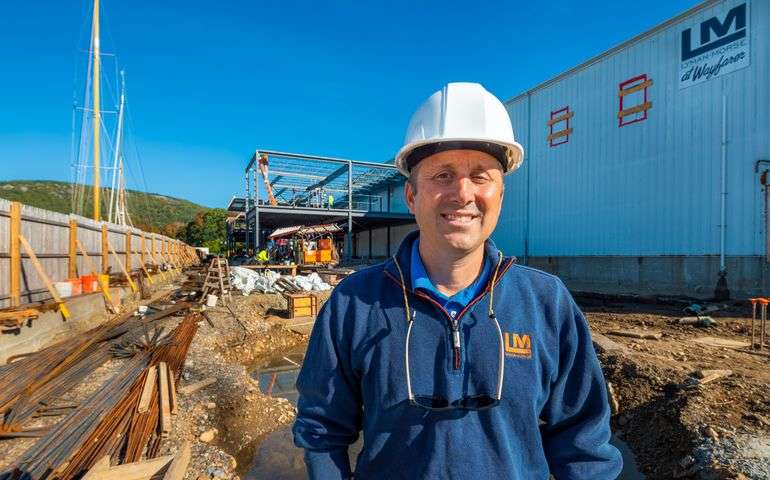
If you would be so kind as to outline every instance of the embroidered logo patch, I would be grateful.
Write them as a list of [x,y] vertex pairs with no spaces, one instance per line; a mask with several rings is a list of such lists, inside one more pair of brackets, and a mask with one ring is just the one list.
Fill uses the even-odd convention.
[[531,346],[531,337],[527,334],[506,333],[504,335],[505,355],[518,358],[531,358],[532,351]]

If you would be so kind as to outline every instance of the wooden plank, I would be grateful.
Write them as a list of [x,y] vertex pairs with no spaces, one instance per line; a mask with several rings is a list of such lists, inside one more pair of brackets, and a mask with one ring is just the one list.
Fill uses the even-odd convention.
[[76,239],[76,242],[81,255],[83,256],[86,262],[90,267],[91,274],[97,274],[96,266],[86,251],[82,243],[79,239]]
[[705,336],[707,337],[700,337],[690,340],[690,341],[698,343],[704,345],[712,347],[721,348],[723,347],[728,348],[746,348],[751,345],[747,342],[725,338],[715,337]]
[[78,225],[76,219],[72,218],[69,221],[69,236],[68,259],[68,278],[73,279],[78,277],[77,270],[77,234]]
[[116,252],[109,241],[108,242],[109,249],[120,268],[131,288],[133,292],[137,292],[137,288],[125,266]]
[[592,340],[596,351],[600,353],[611,353],[628,354],[632,353],[630,349],[620,344],[597,332],[592,332]]
[[631,94],[644,89],[650,87],[653,83],[652,79],[648,79],[648,80],[642,83],[629,88],[619,90],[619,96],[623,96]]
[[170,402],[168,386],[168,368],[166,362],[160,362],[158,365],[158,386],[160,397],[160,418],[161,436],[166,437],[170,434],[172,426],[171,423]]
[[131,231],[127,231],[124,238],[125,260],[125,264],[126,268],[129,272],[133,270],[133,263],[132,240],[131,242],[133,233]]
[[109,273],[109,259],[108,240],[108,236],[107,225],[103,223],[101,230],[101,251],[102,273]]
[[607,332],[607,334],[632,338],[643,339],[650,339],[657,340],[662,338],[662,333],[658,332],[639,331],[625,330],[613,330]]
[[10,304],[12,307],[21,305],[21,255],[19,237],[21,233],[21,204],[18,202],[11,202],[10,209],[10,230],[9,234],[10,256],[10,267],[9,271],[10,275]]
[[178,388],[178,393],[185,395],[189,395],[199,390],[204,388],[217,382],[217,379],[213,377],[209,377],[201,381],[182,387]]
[[[157,474],[174,460],[174,455],[167,455],[147,460],[105,468],[102,466],[97,469],[93,468],[80,480],[148,480],[152,477]],[[90,476],[93,470],[95,476]]]
[[547,122],[547,126],[551,126],[552,125],[569,119],[573,117],[574,115],[574,111],[571,111],[558,117],[553,118],[551,119]]
[[570,135],[573,131],[572,127],[568,129],[564,130],[548,135],[547,140],[549,141],[565,136]]
[[652,107],[652,103],[653,102],[649,101],[642,104],[620,111],[617,116],[620,118],[633,114],[638,113],[649,109]]
[[40,311],[36,309],[32,308],[26,308],[28,309],[5,311],[0,311],[0,321],[20,319],[23,321],[29,318],[34,318],[39,316]]
[[97,480],[100,478],[99,474],[104,471],[108,470],[110,466],[110,456],[106,455],[96,462],[82,478],[81,480]]
[[36,256],[35,253],[26,239],[23,235],[19,234],[18,238],[20,242],[33,264],[37,272],[51,295],[59,305],[59,309],[66,320],[70,319],[70,314],[66,306],[58,294],[51,281]]
[[137,409],[138,413],[146,413],[149,411],[151,399],[152,400],[158,372],[157,366],[151,366],[147,373],[140,398],[140,401]]
[[176,415],[178,412],[178,408],[177,395],[175,381],[175,377],[173,369],[169,365],[168,378],[168,384],[170,395],[170,410],[172,415]]
[[140,262],[143,267],[147,266],[146,265],[145,250],[145,236],[144,231],[140,232]]
[[186,441],[179,450],[172,461],[162,480],[182,480],[184,477],[191,458],[191,443]]

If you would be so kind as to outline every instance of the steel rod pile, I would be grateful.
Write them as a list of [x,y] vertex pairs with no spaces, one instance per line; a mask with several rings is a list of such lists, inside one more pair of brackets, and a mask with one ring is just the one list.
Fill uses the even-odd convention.
[[[197,330],[199,314],[191,313],[167,337],[153,336],[144,344],[145,350],[135,350],[135,354],[95,393],[83,402],[63,420],[57,424],[23,455],[12,471],[0,474],[0,480],[33,480],[74,479],[84,474],[101,458],[108,456],[119,463],[134,462],[142,457],[151,458],[157,456],[161,440],[170,427],[168,416],[173,409],[175,386],[180,377],[189,346]],[[146,380],[153,369],[165,369],[158,378],[168,378],[165,383]],[[150,398],[146,409],[139,409],[143,397]],[[143,394],[148,385],[152,389],[150,395]]]
[[120,316],[79,336],[76,340],[66,340],[0,368],[0,415],[4,416],[0,425],[0,431],[6,438],[12,436],[7,433],[21,432],[23,423],[31,418],[37,413],[48,408],[64,394],[76,386],[111,357],[109,342],[132,332],[144,333],[148,325],[189,307],[189,303],[181,302],[162,311],[140,318],[134,317],[131,313]]

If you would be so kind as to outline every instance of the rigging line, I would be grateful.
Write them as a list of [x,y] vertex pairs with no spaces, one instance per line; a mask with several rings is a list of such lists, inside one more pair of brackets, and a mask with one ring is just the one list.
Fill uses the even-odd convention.
[[[126,99],[125,114],[127,118],[127,124],[129,135],[136,157],[136,161],[139,167],[142,183],[145,192],[148,194],[149,190],[143,166],[142,158],[139,152],[138,146],[135,140],[134,127],[131,111],[127,95]],[[142,196],[145,209],[149,210],[149,201],[147,197]]]
[[[87,175],[87,168],[77,169],[77,184],[80,186],[75,188],[74,209],[75,213],[82,214],[84,208],[85,186]],[[84,110],[81,116],[81,133],[80,144],[78,148],[78,163],[83,163],[83,153],[90,154],[90,146],[87,127],[89,124],[89,116]],[[87,74],[83,94],[84,100],[84,104],[87,108],[91,106],[91,99],[89,95],[91,88],[91,81],[93,65],[92,61],[93,56],[89,54],[87,65]],[[93,37],[90,40],[90,49],[93,50]]]

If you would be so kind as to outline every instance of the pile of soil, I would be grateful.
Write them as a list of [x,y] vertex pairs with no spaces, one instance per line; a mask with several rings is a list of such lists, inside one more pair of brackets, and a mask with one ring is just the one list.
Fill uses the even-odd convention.
[[[612,350],[599,354],[606,378],[612,385],[619,407],[612,419],[613,430],[631,447],[645,476],[649,479],[689,478],[714,479],[750,478],[770,480],[770,398],[767,394],[770,381],[770,357],[744,352],[707,339],[702,344],[693,340],[708,337],[748,343],[750,312],[737,307],[710,314],[717,324],[708,328],[676,324],[685,314],[679,308],[633,304],[619,304],[604,307],[587,307],[586,315],[593,332],[604,334],[625,349]],[[730,374],[701,386],[696,379],[711,370],[730,370]],[[660,334],[660,339],[642,339],[613,335],[616,330],[630,330],[641,333]]]

